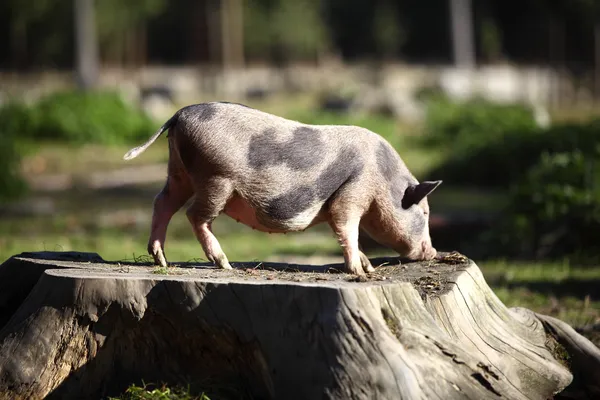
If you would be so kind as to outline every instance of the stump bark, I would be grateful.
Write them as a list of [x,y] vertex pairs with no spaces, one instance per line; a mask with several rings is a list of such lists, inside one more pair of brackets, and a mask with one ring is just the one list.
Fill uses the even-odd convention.
[[360,279],[340,272],[341,264],[315,266],[266,263],[232,263],[234,270],[220,270],[204,264],[180,264],[169,269],[167,275],[147,264],[129,265],[105,261],[95,253],[25,253],[12,257],[0,266],[0,399],[62,399],[103,398],[120,394],[132,383],[150,382],[189,386],[192,391],[206,390],[212,398],[297,399],[501,399],[593,398],[600,393],[600,353],[594,345],[563,322],[522,309],[505,307],[489,288],[475,262],[451,253],[434,262],[398,263],[398,259],[372,259],[373,265],[382,264],[372,276]]

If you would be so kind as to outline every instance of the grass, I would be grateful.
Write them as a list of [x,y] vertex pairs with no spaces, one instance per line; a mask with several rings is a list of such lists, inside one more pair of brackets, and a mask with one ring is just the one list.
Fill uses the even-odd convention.
[[508,307],[525,307],[540,313],[550,315],[565,321],[575,327],[588,325],[600,322],[600,298],[597,294],[597,288],[600,283],[600,266],[592,267],[581,267],[571,265],[568,261],[549,263],[518,262],[514,261],[499,260],[478,263],[488,283],[500,300]]
[[20,150],[24,157],[22,164],[22,170],[26,175],[55,174],[61,173],[81,175],[91,172],[123,168],[138,165],[143,165],[157,163],[166,163],[168,159],[168,153],[166,136],[162,136],[149,148],[144,152],[143,157],[139,157],[129,161],[124,161],[123,156],[127,151],[141,143],[134,143],[127,145],[104,146],[100,145],[73,145],[61,143],[43,142],[25,142],[20,144]]
[[152,272],[153,274],[164,275],[169,275],[169,269],[166,267],[156,266]]
[[118,397],[109,397],[109,400],[211,400],[206,394],[202,393],[199,395],[191,395],[189,388],[175,387],[169,387],[165,385],[151,389],[150,385],[144,384],[141,386],[135,385],[131,385],[123,394]]
[[[149,214],[144,224],[122,228],[100,227],[89,218],[87,222],[72,216],[22,219],[7,222],[6,219],[0,226],[0,258],[6,259],[15,254],[25,251],[67,251],[72,250],[97,252],[107,260],[131,261],[146,253],[149,224]],[[230,260],[262,260],[275,255],[285,255],[306,256],[340,251],[337,241],[325,227],[316,227],[303,233],[271,235],[254,231],[225,217],[219,217],[214,224],[214,232]],[[166,252],[169,261],[185,261],[204,258],[204,254],[182,212],[174,217],[169,229],[166,245]]]

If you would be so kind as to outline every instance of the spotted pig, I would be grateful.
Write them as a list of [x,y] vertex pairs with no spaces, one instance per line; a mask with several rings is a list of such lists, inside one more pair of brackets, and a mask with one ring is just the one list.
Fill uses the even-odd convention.
[[144,144],[129,151],[123,158],[129,160],[141,154],[167,129],[169,150],[168,175],[164,187],[155,199],[148,250],[158,265],[167,266],[164,249],[167,227],[173,215],[193,196],[193,200],[185,213],[208,259],[220,268],[232,268],[211,228],[211,223],[221,212],[259,231],[275,233],[301,231],[320,223],[329,223],[343,250],[346,271],[355,275],[375,271],[358,245],[359,229],[363,229],[372,238],[403,256],[416,260],[428,260],[437,256],[429,234],[429,208],[427,196],[440,185],[441,181],[418,182],[389,143],[375,132],[356,126],[310,125],[286,119],[239,104],[213,102],[187,106],[179,110]]

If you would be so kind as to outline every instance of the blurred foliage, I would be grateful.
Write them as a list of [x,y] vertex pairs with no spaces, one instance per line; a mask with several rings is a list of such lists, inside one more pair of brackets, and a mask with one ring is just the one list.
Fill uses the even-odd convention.
[[382,5],[375,10],[374,21],[374,31],[375,41],[380,55],[385,57],[394,56],[396,52],[405,42],[407,34],[403,27],[398,22],[397,11],[393,5],[385,1]]
[[[74,35],[73,10],[74,1],[54,0],[8,0],[8,10],[10,14],[10,28],[13,51],[18,54],[27,53],[27,57],[36,64],[56,65],[64,63],[69,51],[73,48]],[[95,1],[96,9],[96,27],[100,47],[102,55],[110,55],[113,59],[127,51],[128,34],[143,26],[147,21],[164,11],[167,4],[167,0],[130,0],[126,1],[112,0]]]
[[14,200],[25,193],[26,185],[21,175],[21,143],[55,141],[72,145],[93,144],[122,144],[140,142],[148,138],[158,126],[140,110],[126,103],[117,93],[107,92],[95,92],[87,93],[72,91],[74,92],[59,92],[45,96],[30,105],[13,99],[0,107],[0,202]]
[[[275,58],[311,59],[327,49],[349,60],[402,57],[406,60],[440,63],[452,61],[452,44],[448,0],[405,1],[381,0],[374,2],[359,0],[236,0],[230,7],[243,7],[245,50],[249,58],[267,60]],[[95,2],[98,33],[103,61],[114,63],[156,63],[219,62],[221,36],[219,32],[221,1],[104,0]],[[503,55],[516,62],[555,62],[546,49],[555,45],[552,33],[564,23],[568,28],[561,33],[570,55],[564,63],[567,68],[578,69],[581,62],[593,68],[593,29],[600,9],[598,0],[529,0],[518,2],[493,0],[471,3],[479,61],[494,61]],[[8,33],[0,41],[0,47],[7,52],[0,56],[0,61],[11,68],[44,67],[73,67],[73,0],[6,0],[0,3],[0,31]]]
[[8,21],[13,60],[17,65],[24,63],[25,58],[32,64],[42,64],[52,60],[52,64],[56,66],[57,60],[65,58],[65,50],[72,48],[73,33],[72,2],[61,0],[7,0],[6,8],[10,17]]
[[525,172],[522,178],[511,187],[509,204],[499,225],[489,237],[505,256],[521,256],[541,258],[557,258],[568,256],[582,263],[589,262],[598,262],[600,254],[597,233],[600,229],[600,152],[597,145],[586,149],[575,149],[569,152],[544,152],[535,164]]
[[126,1],[116,0],[103,0],[101,1],[96,1],[96,18],[98,33],[98,38],[101,51],[106,54],[111,54],[113,58],[117,55],[127,51],[126,40],[127,34],[133,30],[141,28],[150,19],[160,14],[165,8],[167,4],[167,0],[130,0]]
[[518,104],[498,104],[485,99],[475,98],[465,101],[453,101],[445,96],[434,93],[421,96],[426,97],[427,107],[424,131],[424,143],[431,145],[452,145],[456,150],[465,151],[496,138],[501,138],[512,132],[534,129],[536,125],[532,112],[528,107]]
[[529,157],[519,157],[525,153],[535,151],[529,143],[538,131],[531,110],[519,104],[497,104],[481,99],[474,99],[462,102],[455,102],[441,96],[434,95],[429,97],[423,135],[420,142],[429,147],[444,148],[449,155],[441,166],[432,170],[430,175],[450,182],[454,185],[475,185],[483,187],[495,187],[507,185],[519,177],[523,169],[535,161]]
[[96,3],[96,16],[100,39],[107,41],[117,39],[125,32],[133,26],[137,26],[144,23],[148,19],[156,16],[164,10],[167,3],[166,0],[129,0],[125,2],[118,0],[103,0]]
[[319,0],[253,0],[244,2],[244,27],[245,49],[247,54],[250,58],[255,57],[270,58],[278,62],[287,61],[282,58],[314,58],[327,47],[327,32],[319,11]]
[[545,129],[536,127],[530,111],[519,104],[499,105],[477,100],[459,103],[437,98],[430,101],[423,142],[429,146],[448,149],[450,155],[429,173],[430,177],[443,180],[452,185],[499,189],[504,189],[508,194],[508,204],[493,231],[488,233],[484,241],[491,250],[503,256],[517,256],[543,258],[577,257],[581,263],[589,259],[597,262],[600,254],[595,234],[600,227],[600,120],[558,124]]
[[545,129],[536,126],[532,113],[527,107],[520,105],[499,105],[479,100],[463,103],[435,102],[428,112],[428,120],[423,141],[430,146],[439,146],[449,150],[449,155],[443,163],[431,171],[431,175],[447,180],[455,185],[494,188],[503,188],[520,180],[524,172],[536,164],[543,153],[569,152],[578,150],[587,151],[596,148],[600,132],[600,120],[592,120],[587,122],[558,124]]
[[485,18],[481,24],[480,32],[482,53],[486,60],[493,62],[496,62],[500,60],[502,56],[502,34],[499,29],[497,23],[491,18]]
[[[20,174],[20,163],[21,159],[20,154],[17,150],[16,142],[13,133],[2,124],[0,127],[0,203],[12,200],[25,193],[26,186]],[[3,121],[5,115],[0,110],[0,121]]]
[[60,141],[76,144],[98,143],[103,144],[117,144],[145,140],[156,128],[156,124],[140,110],[126,103],[117,93],[109,92],[97,92],[87,93],[75,91],[67,91],[54,93],[43,97],[31,104],[27,104],[14,101],[0,107],[0,119],[4,131],[8,132],[17,139],[27,139],[51,141]]
[[[231,5],[242,8],[245,56],[249,59],[259,59],[280,63],[300,59],[314,60],[325,52],[342,45],[334,42],[343,42],[343,47],[356,46],[381,56],[396,56],[408,35],[401,20],[400,6],[390,0],[375,4],[356,0],[350,5],[340,0],[238,0]],[[181,52],[189,62],[189,55],[204,57],[210,54],[218,59],[204,61],[219,62],[219,52],[212,53],[211,46],[217,49],[222,45],[219,31],[221,2],[203,2],[199,5],[190,0],[171,2],[164,0],[134,0],[128,1],[104,0],[95,2],[96,27],[102,61],[113,64],[144,63],[148,57],[168,58]],[[6,44],[11,66],[72,67],[74,44],[73,1],[53,0],[7,0],[6,4],[0,4],[0,12],[7,11],[10,39]],[[155,50],[161,46],[147,39],[154,36],[158,34],[168,38],[169,46],[178,50]],[[193,39],[193,51],[187,43],[189,38]],[[203,21],[206,14],[215,22]],[[360,38],[360,44],[354,40],[355,36]],[[339,9],[349,14],[340,14]],[[361,21],[359,26],[353,21]]]

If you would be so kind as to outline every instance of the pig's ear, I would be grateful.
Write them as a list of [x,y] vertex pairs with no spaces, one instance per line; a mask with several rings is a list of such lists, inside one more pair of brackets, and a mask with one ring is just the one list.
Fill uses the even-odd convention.
[[439,180],[437,181],[424,181],[416,185],[409,185],[405,191],[402,201],[402,208],[407,209],[413,205],[418,203],[424,198],[433,192],[443,181]]

